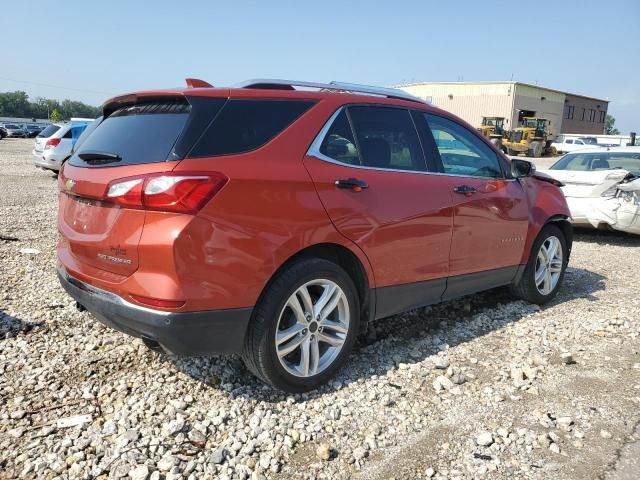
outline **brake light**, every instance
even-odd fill
[[[59,138],[52,138],[48,140],[47,141],[44,147],[45,151],[47,149],[53,148],[60,144],[61,139]]]
[[[131,298],[138,302],[145,305],[156,307],[167,308],[178,308],[182,306],[187,302],[181,301],[159,299],[147,297],[136,295],[130,294]]]
[[[129,208],[133,208],[175,212],[180,213],[197,213],[227,182],[229,177],[217,172],[170,172],[164,173],[119,179],[111,182],[107,187],[103,201]]]

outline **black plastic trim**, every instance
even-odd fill
[[[165,351],[172,354],[194,356],[218,353],[225,354],[236,354],[242,352],[245,335],[252,313],[252,307],[244,308],[208,311],[184,312],[174,312],[159,311],[130,304],[114,294],[89,285],[59,270],[58,275],[61,284],[68,294],[91,313],[102,323],[109,327],[135,337],[142,338],[147,342],[156,343]]]
[[[446,278],[438,279],[405,284],[376,288],[376,300],[375,319],[383,318],[424,306],[440,302],[446,287],[447,282]]]
[[[375,296],[375,319],[380,319],[417,308],[433,304],[497,287],[516,283],[523,274],[526,264],[507,267],[451,277],[378,288],[374,290]]]

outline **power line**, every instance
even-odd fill
[[[112,95],[112,93],[108,92],[92,90],[67,87],[43,83],[28,81],[24,80],[20,80],[4,77],[0,77],[0,80],[4,80],[19,83],[28,84],[65,90],[89,93],[104,95]]]

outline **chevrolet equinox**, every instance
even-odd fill
[[[233,88],[215,88],[201,80],[187,79],[187,88],[139,92],[111,98],[103,106],[103,114],[59,174],[59,279],[68,293],[105,325],[142,339],[149,347],[176,355],[240,354],[254,375],[280,389],[293,392],[312,389],[327,381],[347,359],[358,334],[369,322],[412,309],[507,284],[517,297],[540,304],[554,298],[562,282],[573,242],[568,210],[559,182],[536,172],[531,162],[507,158],[464,121],[401,91],[334,82],[327,84],[273,80],[247,81]]]

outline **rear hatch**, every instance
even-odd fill
[[[60,200],[58,223],[62,237],[61,248],[67,250],[76,260],[102,270],[123,276],[131,275],[139,267],[138,247],[145,219],[145,208],[139,203],[141,195],[140,191],[149,175],[171,172],[187,152],[194,139],[199,137],[206,125],[201,106],[219,107],[225,100],[213,98],[211,103],[197,98],[190,103],[184,96],[166,97],[129,97],[116,103],[105,105],[105,117],[79,145],[59,176]]]
[[[39,153],[43,152],[45,146],[48,139],[58,131],[61,127],[57,125],[48,125],[43,131],[36,136],[35,141],[35,151]]]

